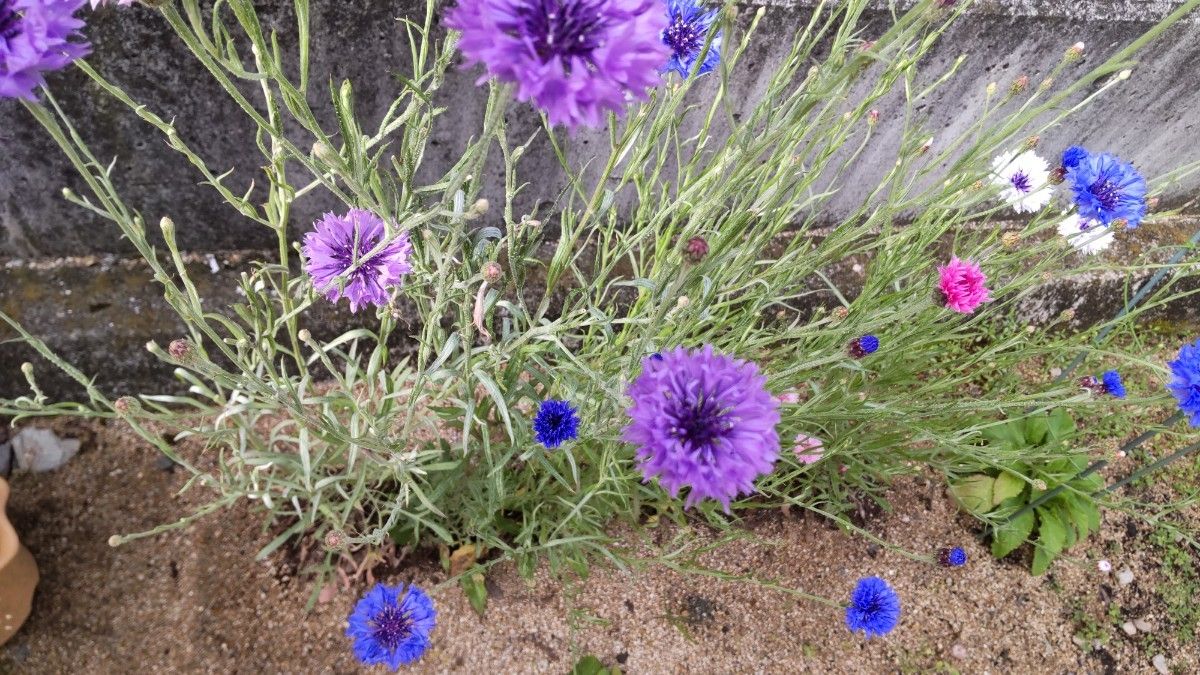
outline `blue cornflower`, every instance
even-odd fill
[[[565,442],[577,438],[579,421],[576,408],[572,407],[568,401],[548,399],[542,402],[536,415],[533,424],[536,440],[548,449],[556,448]]]
[[[1147,187],[1145,179],[1129,164],[1108,153],[1096,155],[1089,154],[1072,167],[1068,168],[1067,177],[1071,186],[1080,218],[1098,221],[1106,227],[1118,220],[1123,220],[1130,229],[1136,228],[1147,213],[1146,197]]]
[[[876,336],[868,334],[852,340],[849,347],[849,353],[855,358],[862,358],[877,351],[880,345],[880,341]]]
[[[1109,370],[1102,374],[1102,383],[1105,392],[1117,398],[1124,398],[1126,395],[1126,391],[1118,372],[1114,370]]]
[[[684,78],[689,76],[704,48],[709,30],[720,14],[718,9],[706,10],[695,0],[667,0],[668,27],[662,32],[662,42],[671,49],[671,54],[662,72],[674,71]],[[708,73],[715,69],[720,60],[720,50],[722,35],[719,31],[714,37],[702,62],[697,71],[698,75]]]
[[[408,665],[420,658],[430,645],[429,635],[436,625],[436,612],[430,598],[421,590],[411,585],[388,586],[377,583],[356,605],[350,616],[346,635],[354,639],[353,650],[357,659],[366,666],[383,664],[397,671],[401,665]]]
[[[966,564],[968,560],[967,552],[960,547],[941,549],[938,556],[938,561],[942,566],[951,567],[960,567]]]
[[[1189,423],[1194,427],[1200,427],[1200,339],[1193,344],[1186,344],[1182,347],[1176,360],[1168,363],[1174,379],[1167,386],[1178,401],[1179,409],[1189,417]]]
[[[1087,150],[1080,146],[1069,146],[1062,154],[1061,166],[1067,169],[1075,168],[1079,163],[1088,158],[1090,154]]]
[[[900,619],[901,609],[899,597],[884,579],[877,577],[867,577],[859,580],[852,594],[850,603],[846,610],[845,620],[850,632],[864,631],[867,638],[885,635],[895,628]]]

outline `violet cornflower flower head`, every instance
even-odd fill
[[[1168,363],[1173,377],[1168,387],[1171,392],[1177,400],[1180,410],[1187,415],[1191,426],[1200,428],[1200,339],[1193,344],[1185,344],[1181,349],[1177,359]]]
[[[34,89],[45,83],[44,73],[61,69],[90,52],[90,46],[79,31],[86,24],[72,15],[85,4],[85,0],[0,0],[0,98],[16,98],[35,101]]]
[[[655,476],[674,498],[684,486],[690,488],[686,503],[687,508],[709,497],[720,502],[728,513],[731,498],[754,491],[754,479],[771,471],[779,455],[780,443],[776,428],[780,418],[778,401],[765,389],[765,380],[754,363],[715,353],[711,344],[700,349],[689,351],[681,347],[661,353],[662,360],[643,359],[643,372],[629,385],[628,394],[634,402],[627,412],[631,420],[623,431],[623,440],[637,446],[637,462],[647,481]]]
[[[708,33],[719,16],[719,9],[706,9],[696,0],[667,0],[668,27],[662,32],[662,40],[672,51],[666,65],[662,68],[663,72],[674,71],[686,79],[691,73],[704,48]],[[696,72],[699,76],[713,71],[719,63],[722,35],[719,31],[713,38],[708,51]]]
[[[938,554],[938,561],[940,565],[947,567],[959,567],[963,566],[967,563],[968,559],[967,553],[960,547],[949,548],[941,549]]]
[[[1119,220],[1124,222],[1128,228],[1133,229],[1138,226],[1147,213],[1146,195],[1147,187],[1145,179],[1129,164],[1110,154],[1105,153],[1097,155],[1089,154],[1068,170],[1067,176],[1080,217],[1085,219],[1097,221],[1106,226],[1110,225]]]
[[[567,401],[549,399],[541,402],[533,423],[536,440],[548,449],[557,448],[565,442],[577,438],[579,421],[577,410]]]
[[[980,305],[992,299],[986,286],[987,278],[976,263],[952,257],[951,261],[945,266],[939,266],[939,290],[947,308],[959,313],[970,314]]]
[[[459,45],[467,65],[482,64],[486,70],[480,82],[490,77],[516,84],[516,98],[531,102],[545,111],[550,123],[574,128],[603,126],[607,112],[621,115],[630,99],[646,99],[646,90],[662,81],[659,70],[669,57],[669,48],[663,43],[662,34],[667,27],[667,14],[660,0],[461,0],[446,16],[445,25],[462,33]]]
[[[353,649],[355,657],[366,666],[381,664],[397,671],[401,665],[408,665],[420,658],[430,645],[429,635],[436,625],[436,613],[431,599],[420,589],[412,585],[388,586],[380,583],[371,588],[356,605],[349,618],[349,625],[345,634],[354,640]]]
[[[901,612],[900,600],[896,593],[884,579],[877,577],[867,577],[859,580],[852,594],[850,604],[846,609],[845,618],[846,624],[851,632],[863,631],[867,638],[885,635],[895,628],[899,621]]]
[[[383,220],[369,211],[353,208],[343,217],[328,212],[315,225],[315,231],[306,234],[303,252],[306,259],[306,270],[311,277],[316,291],[324,294],[329,301],[336,303],[343,297],[349,298],[352,313],[369,304],[385,307],[390,301],[390,289],[401,286],[403,275],[413,271],[409,259],[413,250],[407,232],[402,232],[376,253],[371,253],[388,236]]]

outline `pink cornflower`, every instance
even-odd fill
[[[798,461],[803,464],[811,464],[820,460],[823,456],[823,443],[821,439],[802,434],[798,434],[795,438],[795,444],[793,450]]]
[[[947,308],[959,313],[970,314],[981,304],[991,300],[986,284],[987,279],[978,265],[973,262],[953,257],[947,266],[939,266],[938,271],[940,276],[939,288]]]

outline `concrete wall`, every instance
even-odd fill
[[[64,184],[84,192],[71,167],[18,103],[0,100],[0,134],[5,156],[0,166],[0,308],[15,313],[109,388],[127,392],[159,377],[138,347],[150,337],[169,338],[177,329],[135,263],[123,259],[131,251],[112,226],[65,202],[59,194]],[[951,30],[923,67],[940,74],[960,53],[970,56],[958,75],[922,108],[934,137],[955,135],[979,114],[988,81],[1004,86],[1020,73],[1037,83],[1074,41],[1086,42],[1088,55],[1078,73],[1137,37],[1179,2],[1077,1],[982,2]],[[174,37],[157,12],[138,6],[103,9],[87,17],[95,51],[90,63],[165,118],[175,117],[180,134],[218,170],[236,168],[232,186],[249,186],[262,162],[246,119]],[[228,260],[230,252],[270,249],[273,239],[262,227],[244,221],[199,181],[199,175],[146,125],[76,72],[71,71],[51,77],[52,88],[101,159],[116,158],[115,176],[128,201],[152,223],[165,214],[176,220],[182,247]],[[1153,177],[1200,156],[1200,20],[1195,14],[1142,53],[1132,80],[1042,139],[1049,155],[1074,142],[1118,153]],[[393,17],[423,12],[423,2],[349,3],[318,0],[312,6],[312,102],[316,110],[328,110],[323,82],[347,77],[356,83],[358,109],[368,127],[379,119],[398,87],[392,73],[406,70],[407,44]],[[438,99],[450,107],[436,127],[426,161],[426,176],[440,175],[481,123],[483,96],[474,85],[475,73],[454,71]],[[734,85],[732,100],[754,101],[787,46],[789,31],[811,15],[811,0],[769,3],[767,17]],[[825,212],[831,220],[858,203],[893,157],[900,119],[883,106],[877,138],[861,161],[859,191],[850,183]],[[544,142],[523,163],[526,179],[534,178],[529,200],[551,199],[561,184],[561,172]],[[27,355],[17,347],[0,345],[0,396],[21,390],[16,364]],[[290,50],[291,2],[262,2],[268,26],[280,30],[284,50]],[[328,198],[314,195],[296,205],[293,227],[302,232],[321,211],[336,206]],[[536,128],[528,109],[517,106],[510,115],[510,138],[525,137]],[[1200,190],[1200,172],[1170,189],[1167,202],[1182,205]],[[573,156],[585,159],[602,137],[582,133],[571,141]],[[883,2],[868,18],[863,37],[880,32],[890,21]],[[236,263],[212,277],[214,297],[222,297]],[[501,184],[498,165],[488,172]]]

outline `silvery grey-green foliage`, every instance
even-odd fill
[[[1105,328],[1132,326],[1141,314],[1180,296],[1174,277],[1118,322],[1080,333],[1013,326],[1014,307],[1043,281],[1083,269],[1135,274],[1153,263],[1085,264],[1054,233],[1057,215],[1048,208],[1027,222],[1008,222],[987,177],[993,155],[1017,148],[1115,87],[1133,52],[1199,3],[1192,1],[1146,36],[1089,71],[1067,58],[1036,87],[993,90],[984,114],[961,135],[928,142],[918,106],[955,72],[922,73],[917,66],[959,11],[921,2],[868,45],[860,24],[866,0],[819,3],[748,115],[735,122],[726,84],[745,70],[741,60],[764,14],[727,14],[725,52],[712,97],[698,97],[691,82],[671,80],[609,129],[609,144],[584,168],[565,161],[573,138],[544,128],[569,175],[569,186],[549,211],[518,214],[513,200],[529,180],[520,162],[532,139],[508,137],[503,115],[535,114],[493,82],[478,132],[453,168],[431,185],[417,179],[432,125],[446,104],[438,91],[454,56],[454,37],[436,38],[438,3],[429,0],[424,18],[397,23],[410,39],[412,69],[384,118],[371,129],[355,113],[353,83],[313,83],[308,75],[309,2],[295,0],[299,53],[283,54],[248,0],[228,0],[203,9],[197,0],[162,5],[161,15],[256,128],[265,179],[242,195],[186,141],[189,120],[166,121],[82,61],[78,65],[103,90],[160,132],[242,219],[276,232],[279,252],[240,280],[246,301],[230,309],[206,306],[189,280],[168,214],[143,214],[121,200],[109,170],[49,91],[42,105],[28,105],[84,177],[90,194],[66,197],[108,219],[145,257],[171,305],[188,328],[188,348],[151,350],[173,364],[188,393],[112,401],[5,316],[37,350],[88,387],[88,403],[50,405],[41,394],[0,403],[0,412],[16,416],[69,415],[119,419],[193,473],[188,487],[212,496],[205,514],[250,497],[262,508],[277,534],[262,556],[297,537],[344,531],[351,546],[378,545],[389,535],[404,543],[480,543],[531,569],[538,556],[579,568],[596,555],[621,564],[605,532],[611,521],[655,514],[682,520],[681,505],[641,476],[619,434],[624,418],[624,388],[645,355],[673,346],[706,344],[761,364],[773,392],[801,391],[800,402],[784,405],[781,439],[805,433],[825,439],[826,459],[803,466],[788,451],[745,509],[785,503],[839,517],[857,495],[876,495],[891,477],[931,468],[951,476],[1055,459],[978,443],[982,430],[1011,419],[1063,408],[1080,417],[1121,414],[1071,384],[1024,377],[1030,366],[1064,364]],[[298,243],[289,237],[292,204],[320,191],[376,213],[414,239],[414,269],[401,294],[422,319],[412,334],[402,334],[399,306],[379,311],[371,326],[319,342],[306,311],[321,299],[301,271]],[[887,113],[905,119],[893,166],[852,215],[830,224],[821,211],[875,138],[872,111],[890,94],[902,102]],[[952,252],[982,262],[997,301],[973,317],[953,316],[932,298],[937,268]],[[569,399],[581,409],[580,440],[547,453],[531,439],[530,413],[546,397]],[[488,209],[478,199],[490,153],[503,157],[505,201]],[[865,265],[861,291],[839,288],[827,270],[851,258]],[[846,343],[867,332],[881,336],[885,348],[865,361],[847,357]],[[683,259],[680,242],[704,236],[711,251],[697,264]],[[1089,360],[1162,368],[1100,346]],[[335,111],[337,127],[319,124],[314,101]],[[697,514],[721,526],[729,517],[705,504]],[[159,219],[166,250],[155,250],[148,227]],[[483,271],[490,262],[502,266],[502,279],[486,284]],[[186,443],[186,453],[161,440],[164,428]],[[1166,394],[1138,392],[1147,404]]]

